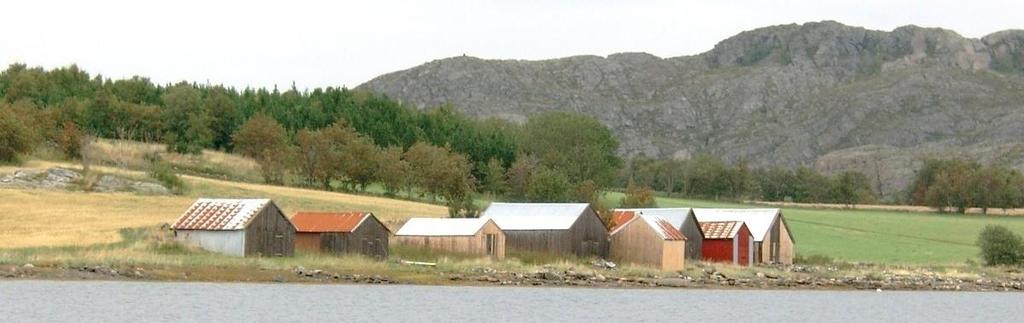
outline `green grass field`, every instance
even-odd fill
[[[783,208],[783,213],[795,239],[795,247],[798,255],[827,255],[838,260],[896,264],[925,264],[934,265],[963,263],[968,260],[977,261],[979,250],[975,245],[978,234],[984,226],[991,224],[1003,225],[1020,234],[1024,234],[1024,217],[969,215],[882,211],[793,208]],[[658,197],[658,207],[725,207],[744,208],[761,207],[752,205],[696,200],[690,200]],[[610,192],[605,198],[609,205],[617,205],[622,193]]]

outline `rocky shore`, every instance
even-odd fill
[[[398,284],[562,287],[627,288],[762,289],[840,290],[1003,291],[1024,291],[1024,275],[1012,268],[999,275],[963,274],[959,278],[921,269],[912,271],[883,269],[876,272],[861,273],[870,268],[842,269],[826,266],[787,266],[753,267],[736,274],[727,274],[709,265],[698,265],[672,276],[648,275],[625,275],[615,270],[595,268],[578,268],[558,269],[549,267],[529,272],[505,271],[481,266],[461,273],[421,268],[413,278],[406,272],[382,273],[344,273],[312,268],[297,267],[290,269],[226,268],[198,268],[188,267],[154,268],[112,266],[39,266],[27,264],[22,265],[0,265],[0,279],[93,280],[196,281],[235,282]]]

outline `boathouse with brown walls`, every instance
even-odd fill
[[[389,240],[390,230],[370,212],[348,212],[340,213],[318,212],[298,212],[290,219],[296,228],[295,248],[302,251],[327,253],[332,254],[360,254],[379,259],[386,259],[389,251]]]
[[[701,223],[702,228],[705,235],[702,251],[703,259],[707,261],[718,262],[727,262],[744,266],[748,266],[752,265],[754,256],[754,243],[753,238],[744,222],[738,221],[710,221]]]
[[[608,231],[595,211],[586,203],[493,203],[481,213],[480,218],[493,220],[505,234],[507,240],[506,244],[509,253],[536,254],[544,254],[560,257],[568,256],[585,257],[606,257],[608,253]]]
[[[752,234],[754,241],[754,263],[769,263],[792,264],[794,253],[794,240],[783,215],[779,209],[694,209],[695,215],[699,222],[730,221],[743,221]]]
[[[455,254],[489,256],[495,259],[504,259],[506,250],[506,236],[493,220],[476,218],[411,218],[398,229],[393,239],[396,245],[440,251]]]
[[[627,220],[611,230],[610,235],[609,258],[616,262],[650,266],[666,271],[673,271],[682,270],[685,264],[685,246],[688,242],[686,237],[664,217],[659,215],[642,214],[638,211],[615,211],[612,216]]]
[[[257,256],[292,256],[294,251],[295,228],[277,205],[268,199],[217,199],[201,198],[194,202],[172,225],[175,239],[210,251],[229,255],[250,257]]]
[[[633,214],[641,214],[657,216],[669,223],[685,236],[686,240],[684,252],[685,259],[697,260],[701,259],[702,244],[704,237],[704,233],[691,208],[635,208],[631,209],[615,209],[613,213],[613,221],[620,224],[630,220]],[[632,212],[618,212],[620,211],[634,211]]]

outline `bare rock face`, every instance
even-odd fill
[[[82,190],[83,177],[78,171],[57,167],[44,170],[26,169],[16,171],[12,174],[0,177],[0,188],[27,189],[76,190]],[[131,180],[111,175],[101,175],[91,187],[91,191],[98,192],[132,192],[149,195],[171,195],[170,190],[163,186],[155,183]]]
[[[470,115],[522,121],[531,114],[551,110],[577,111],[594,116],[615,132],[621,141],[620,153],[625,156],[687,157],[707,152],[732,161],[744,159],[755,165],[813,165],[824,170],[844,169],[870,161],[885,170],[885,174],[871,174],[886,195],[898,194],[923,158],[949,156],[970,148],[972,158],[1002,161],[1021,168],[1024,157],[995,148],[1012,146],[1024,139],[1024,31],[1003,31],[978,39],[965,38],[950,30],[905,26],[889,32],[846,26],[833,21],[768,27],[741,33],[719,43],[713,50],[694,56],[662,58],[642,53],[623,53],[606,57],[581,56],[539,61],[490,60],[467,57],[448,58],[381,76],[357,88],[382,93],[422,109],[448,103]]]

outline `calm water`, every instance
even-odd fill
[[[0,282],[0,322],[123,322],[146,321],[201,322],[311,322],[354,320],[382,322],[467,321],[477,322],[514,321],[554,322],[691,321],[713,322],[734,321],[826,322],[833,321],[894,322],[929,321],[1010,322],[1024,317],[1024,294],[1006,293],[881,292],[646,290],[397,286],[180,283],[17,281]]]

